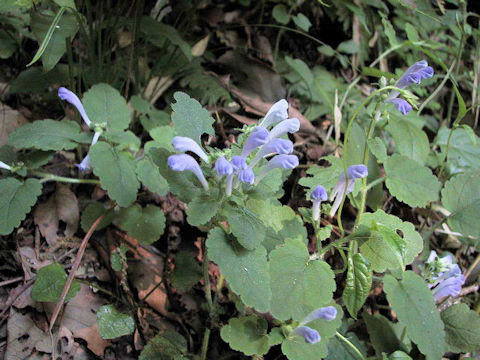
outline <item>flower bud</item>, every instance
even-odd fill
[[[274,104],[268,111],[264,118],[259,125],[267,129],[271,125],[288,118],[288,108],[289,104],[284,98]]]

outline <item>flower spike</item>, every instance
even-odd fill
[[[84,108],[82,103],[76,94],[69,90],[64,87],[60,87],[58,91],[58,95],[61,99],[66,101],[76,107],[87,126],[91,127],[90,126],[91,122]]]
[[[317,221],[320,217],[320,210],[321,202],[324,201],[328,200],[328,196],[326,191],[324,187],[320,185],[319,185],[315,187],[310,196],[310,200],[311,199],[313,203],[312,210],[312,217],[314,221]]]
[[[175,136],[172,141],[172,145],[176,151],[179,151],[184,152],[189,151],[194,153],[200,157],[201,159],[207,163],[209,163],[209,159],[207,155],[199,145],[192,139],[187,137]]]
[[[284,98],[274,104],[269,110],[259,125],[265,128],[267,128],[271,125],[286,119],[288,118],[288,108],[289,104]]]
[[[303,337],[307,343],[312,344],[319,343],[317,342],[321,341],[321,337],[317,330],[311,328],[306,326],[302,326],[298,327],[293,331],[294,333]]]
[[[179,154],[175,155],[168,156],[168,165],[172,170],[177,171],[191,171],[198,178],[205,190],[209,189],[208,183],[206,180],[200,167],[193,157],[189,155],[185,154]]]
[[[252,151],[268,142],[269,138],[269,133],[267,129],[263,127],[256,127],[247,139],[244,145],[241,155],[243,157],[247,157]]]

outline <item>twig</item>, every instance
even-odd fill
[[[462,297],[473,292],[477,292],[479,288],[479,284],[476,284],[463,288],[458,296],[454,297],[449,297],[438,306],[439,311],[442,312],[448,308],[449,307],[455,304],[460,302]]]
[[[19,277],[7,280],[0,282],[0,287],[14,283],[20,281],[24,279],[24,277],[20,276],[22,277]]]
[[[102,214],[92,225],[82,241],[80,246],[74,263],[68,277],[64,287],[61,295],[56,305],[50,320],[49,331],[51,332],[56,320],[65,301],[68,292],[73,282],[74,278],[84,254],[88,241],[98,225],[105,218],[106,214]]]

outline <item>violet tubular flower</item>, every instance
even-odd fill
[[[229,175],[233,173],[233,168],[231,164],[222,156],[223,157],[219,157],[215,163],[215,170],[217,174],[218,177],[220,178],[226,175]]]
[[[270,140],[280,137],[288,133],[293,133],[297,132],[300,128],[300,121],[296,118],[290,118],[292,119],[288,119],[284,120],[275,126],[270,132]]]
[[[398,88],[403,89],[407,88],[410,84],[420,84],[422,79],[432,78],[434,74],[433,68],[429,66],[426,60],[422,60],[409,67],[396,83],[395,86]],[[411,111],[412,107],[408,102],[398,97],[401,94],[396,90],[392,90],[389,95],[386,101],[393,103],[397,110],[401,112],[404,115],[408,114]]]
[[[249,166],[246,167],[246,168],[238,172],[238,179],[240,182],[252,185],[253,184],[255,179],[255,175],[251,167]]]
[[[268,111],[264,118],[258,125],[262,127],[267,128],[271,125],[286,119],[288,118],[288,108],[289,104],[284,98],[274,104]]]
[[[294,334],[302,336],[305,340],[305,342],[310,343],[308,344],[313,344],[317,343],[321,341],[321,337],[317,330],[311,328],[307,326],[299,326],[301,327],[297,327],[293,332]]]
[[[338,209],[343,198],[344,194],[346,195],[352,192],[355,184],[355,180],[361,178],[368,176],[368,169],[365,165],[361,164],[359,165],[353,165],[347,168],[347,172],[348,180],[345,179],[345,173],[342,173],[331,194],[330,195],[330,200],[335,199],[334,203],[331,208],[330,217],[333,217]]]
[[[250,163],[250,166],[254,167],[263,157],[273,154],[291,154],[293,151],[293,143],[289,140],[277,138],[278,139],[274,139],[263,146],[262,146],[253,159]]]
[[[75,106],[79,112],[82,118],[88,127],[90,128],[91,122],[87,115],[82,103],[76,94],[69,90],[63,87],[59,87],[58,95],[61,99],[66,101]],[[90,170],[90,161],[88,153],[81,162],[82,163],[76,165],[80,172],[86,172]],[[97,143],[101,133],[96,131],[94,134],[92,141],[90,145],[90,148]]]
[[[430,278],[431,283],[428,285],[432,290],[433,296],[436,302],[445,297],[450,296],[457,296],[460,294],[462,287],[466,280],[461,271],[459,266],[453,262],[453,256],[449,254],[443,257],[439,257],[435,251],[432,251],[426,262],[428,271],[427,277]]]
[[[61,99],[66,101],[76,107],[80,114],[86,124],[90,127],[91,122],[84,108],[82,103],[76,94],[69,90],[64,87],[60,87],[58,91],[58,95]]]
[[[333,306],[328,306],[326,307],[322,307],[317,309],[313,311],[303,320],[301,324],[305,324],[318,319],[323,319],[329,321],[331,321],[335,319],[337,315],[337,309]]]
[[[261,146],[265,144],[269,141],[269,132],[266,128],[262,127],[255,127],[251,134],[247,139],[244,145],[241,155],[243,157],[247,157],[252,151]]]
[[[7,170],[11,170],[11,167],[5,163],[1,161],[0,162],[0,168],[6,169]]]
[[[261,179],[266,176],[268,172],[276,168],[292,169],[298,166],[299,162],[297,155],[289,155],[283,154],[285,155],[278,155],[272,158],[262,170],[256,179],[255,184],[259,183]]]
[[[184,152],[189,151],[194,153],[200,157],[201,159],[207,163],[209,163],[209,159],[208,156],[200,146],[199,144],[192,139],[187,137],[175,136],[172,141],[172,145],[176,151]]]
[[[312,217],[314,221],[315,221],[319,220],[320,216],[320,210],[321,202],[324,201],[328,200],[328,196],[326,191],[324,187],[320,185],[319,185],[315,187],[315,189],[311,192],[310,199],[311,199],[313,204],[312,207]]]
[[[172,155],[168,157],[168,165],[172,170],[177,171],[189,171],[193,173],[198,179],[201,183],[205,190],[209,189],[208,183],[205,178],[203,173],[200,167],[196,161],[193,157],[187,154],[178,154],[176,155]]]

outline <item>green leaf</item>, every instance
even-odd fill
[[[90,126],[105,124],[108,131],[120,131],[128,128],[130,121],[130,111],[125,100],[116,89],[105,83],[101,83],[93,86],[85,93],[82,100],[85,110],[93,124]]]
[[[401,119],[397,120],[393,116],[386,129],[393,137],[395,144],[395,148],[398,153],[416,161],[423,165],[427,158],[430,150],[428,138],[424,131],[423,131],[408,121]]]
[[[105,139],[112,143],[116,144],[121,145],[121,147],[125,149],[129,149],[133,151],[138,151],[141,145],[141,141],[133,132],[129,131],[115,130],[107,131],[102,134]]]
[[[69,77],[68,65],[64,64],[57,64],[51,71],[44,73],[41,66],[37,66],[29,68],[23,71],[11,82],[11,86],[9,90],[9,94],[22,94],[43,93],[47,92],[51,95],[51,86],[55,84],[68,83]]]
[[[446,339],[448,350],[456,353],[465,352],[471,352],[480,350],[480,316],[474,311],[470,310],[466,304],[462,303],[460,304],[456,304],[449,307],[441,313],[441,317],[445,325]]]
[[[324,360],[354,360],[358,359],[358,354],[348,345],[338,337],[332,337],[328,343],[328,355]],[[349,341],[366,357],[366,353],[367,353],[365,345],[360,341],[355,333],[351,332],[347,332],[346,334],[341,334]]]
[[[448,218],[448,223],[455,231],[459,232],[465,236],[469,236],[480,237],[480,223],[478,220],[478,214],[480,211],[480,182],[478,181],[480,174],[480,170],[470,171],[466,173],[457,175],[451,179],[446,183],[442,192],[442,202],[445,207],[451,214]]]
[[[7,59],[14,54],[18,46],[18,44],[16,40],[9,33],[2,29],[0,29],[0,59]]]
[[[216,214],[220,207],[221,201],[215,196],[203,192],[199,194],[188,204],[187,212],[187,219],[188,223],[195,226],[199,226],[204,225],[210,221]]]
[[[416,42],[420,41],[420,38],[416,28],[411,24],[410,23],[406,23],[405,26],[405,30],[407,34],[407,38],[412,42]]]
[[[118,312],[114,305],[105,305],[100,307],[97,313],[98,322],[98,329],[100,336],[104,339],[112,339],[116,338],[133,333],[135,328],[135,324],[133,319],[130,315]]]
[[[229,224],[232,233],[240,244],[248,250],[252,250],[258,247],[264,240],[266,233],[266,229],[263,223],[254,212],[247,207],[234,205],[235,204],[227,204],[221,213],[226,219]]]
[[[105,208],[105,204],[98,202],[94,202],[89,204],[82,213],[81,220],[81,226],[84,231],[87,232],[93,224],[101,215],[106,214],[105,218],[97,225],[96,230],[100,230],[107,227],[114,220],[115,214],[113,210]]]
[[[300,13],[296,14],[298,15],[293,16],[293,20],[296,26],[306,32],[308,32],[309,29],[312,25],[310,21],[304,14]]]
[[[273,18],[279,23],[284,25],[288,23],[290,19],[290,15],[288,13],[286,6],[282,4],[277,4],[273,9],[272,14]]]
[[[408,221],[404,222],[398,217],[386,213],[382,210],[378,210],[374,213],[364,213],[361,219],[359,225],[364,225],[368,227],[374,222],[378,224],[382,224],[394,231],[402,233],[406,248],[403,260],[404,264],[407,265],[412,263],[417,255],[423,250],[423,240],[419,233],[415,229],[414,225]]]
[[[139,360],[177,360],[188,359],[182,355],[187,353],[188,349],[186,340],[179,334],[173,331],[168,330],[157,335],[149,341],[139,356]]]
[[[214,130],[212,126],[214,121],[207,110],[203,108],[197,100],[191,98],[186,94],[182,92],[175,92],[174,95],[176,102],[172,104],[173,113],[171,115],[177,135],[188,137],[196,141],[201,147],[201,135],[205,133],[214,136]]]
[[[398,45],[398,43],[393,25],[391,23],[383,13],[381,13],[382,19],[382,23],[384,27],[384,31],[389,41],[390,47],[394,47]]]
[[[332,294],[336,287],[333,272],[328,264],[322,260],[310,260],[310,256],[306,246],[302,241],[288,239],[285,244],[274,249],[269,255],[270,261],[271,287],[272,291],[272,302],[270,307],[270,311],[278,320],[287,320],[291,318],[300,321],[312,311],[332,301]]]
[[[352,317],[356,318],[357,313],[363,305],[370,291],[372,283],[372,271],[369,262],[362,254],[358,253],[348,257],[348,267],[346,285],[343,294],[343,301],[347,309]]]
[[[283,341],[281,348],[284,355],[290,360],[322,360],[327,356],[329,339],[335,335],[337,329],[340,327],[343,314],[340,306],[334,305],[337,309],[337,317],[331,321],[327,321],[324,319],[318,320],[308,323],[308,327],[312,328],[318,331],[321,337],[321,341],[314,344],[306,343],[303,337],[292,334]]]
[[[67,120],[57,121],[48,119],[46,120],[38,120],[21,127],[9,135],[8,143],[18,149],[31,148],[36,148],[42,150],[68,150],[76,148],[80,140],[81,132],[80,126],[75,122]]]
[[[375,139],[369,139],[368,142],[368,146],[370,151],[375,157],[378,161],[384,163],[387,158],[387,150],[385,145],[383,141],[378,137],[373,138]]]
[[[233,350],[240,351],[249,356],[254,355],[262,355],[267,353],[270,347],[269,342],[269,337],[267,333],[268,327],[268,323],[265,318],[256,316],[247,316],[239,318],[231,318],[228,324],[222,327],[221,332],[221,336],[224,341],[228,343]]]
[[[417,344],[420,351],[427,356],[427,360],[440,359],[445,351],[445,334],[444,327],[437,309],[431,292],[423,278],[411,271],[407,271],[403,273],[403,279],[399,281],[389,274],[384,277],[384,290],[390,303],[400,322],[406,326],[408,337]]]
[[[146,155],[144,158],[137,162],[136,167],[136,173],[139,180],[152,192],[160,196],[166,196],[168,189],[168,184],[167,182],[160,173],[158,166],[153,162],[150,156]]]
[[[158,240],[164,231],[165,225],[165,217],[161,209],[154,205],[148,205],[144,208],[137,204],[135,204],[127,208],[122,208],[117,217],[113,220],[114,224],[123,230],[128,232],[129,236],[137,240],[142,244],[150,244]]]
[[[128,250],[128,249],[127,245],[123,244],[121,246],[116,248],[111,251],[110,260],[110,264],[113,270],[116,271],[121,271],[126,268],[127,268],[127,259],[126,254]]]
[[[301,218],[288,206],[283,205],[277,200],[271,198],[267,200],[262,200],[250,199],[247,203],[248,208],[255,212],[259,219],[261,219],[267,228],[266,236],[263,243],[269,253],[272,250],[278,245],[284,244],[286,239],[297,239],[304,242],[307,240],[307,233]],[[275,216],[270,215],[275,214]]]
[[[473,142],[470,133],[464,128],[458,128],[453,131],[450,141],[448,156],[447,161],[462,171],[471,168],[480,168],[480,141],[476,135]],[[451,129],[444,127],[442,127],[439,131],[434,144],[440,146],[443,155],[443,157],[446,151],[446,147]]]
[[[232,236],[228,236],[223,230],[217,227],[211,230],[206,241],[209,258],[219,266],[221,272],[225,277],[232,291],[238,294],[245,305],[253,307],[260,312],[266,312],[269,310],[271,297],[269,265],[267,261],[267,255],[266,251],[262,246],[258,247],[254,250],[246,250],[238,244]]]
[[[135,171],[135,162],[126,154],[117,150],[107,143],[100,141],[89,150],[90,161],[93,168],[93,172],[100,178],[102,188],[108,191],[110,197],[118,203],[122,207],[126,207],[136,200],[137,195],[137,191],[140,185],[137,179]]]
[[[406,241],[396,233],[393,229],[378,223],[370,224],[371,230],[369,239],[360,246],[360,252],[370,261],[372,269],[377,272],[383,272],[387,269],[396,269],[405,267],[404,259],[406,251]]]
[[[36,202],[38,197],[42,191],[42,184],[36,179],[27,179],[24,183],[12,177],[8,178],[0,179],[0,235],[7,235],[11,233],[15,227],[17,227]]]
[[[403,336],[404,340],[402,342],[402,335],[405,330],[405,326],[400,323],[393,323],[383,316],[379,314],[370,315],[365,310],[362,315],[362,316],[365,321],[371,342],[376,352],[377,356],[381,356],[382,352],[389,354],[399,349],[409,352],[411,346],[410,341],[407,336]]]
[[[41,56],[44,72],[52,70],[66,52],[66,39],[74,37],[78,30],[78,25],[76,17],[71,14],[64,14],[65,8],[60,8],[56,15],[50,12],[36,10],[31,13],[31,18],[30,25],[35,36],[41,44],[35,56],[27,66],[33,65]]]
[[[314,165],[307,170],[307,175],[312,175],[300,179],[299,184],[310,189],[307,193],[307,199],[310,195],[310,192],[318,185],[324,186],[327,192],[327,193],[331,191],[337,182],[341,174],[344,172],[343,163],[341,159],[337,157],[331,156],[321,158],[322,160],[326,160],[332,165],[328,167],[322,167]]]
[[[155,45],[164,48],[164,38],[168,39],[170,42],[178,47],[186,58],[190,60],[193,58],[192,50],[188,42],[184,41],[180,35],[175,28],[171,26],[157,21],[151,17],[147,16],[141,17],[141,22],[140,27],[141,31],[147,35],[146,39]]]
[[[339,44],[337,48],[337,51],[348,54],[355,54],[359,52],[360,48],[359,49],[359,45],[356,41],[352,40],[348,40]]]
[[[388,358],[388,360],[412,360],[412,358],[408,355],[405,353],[401,351],[395,351],[395,352],[391,354]]]
[[[312,72],[306,63],[300,59],[294,59],[286,55],[285,59],[286,63],[296,72],[305,83],[310,92],[310,96],[312,97],[316,96],[317,92],[314,81],[314,76]]]
[[[147,143],[144,150],[148,151],[150,147],[159,147],[173,152],[174,149],[172,145],[172,141],[175,135],[175,129],[171,126],[160,126],[156,127],[149,131],[150,135],[153,139],[153,141],[149,142],[147,147]]]
[[[437,178],[432,174],[431,170],[421,165],[415,161],[404,156],[395,154],[387,159],[384,165],[387,176],[386,179],[386,185],[391,194],[401,201],[413,207],[424,207],[430,202],[438,200],[438,195],[441,185]]]
[[[175,268],[172,274],[171,278],[172,284],[177,290],[181,292],[185,292],[189,290],[199,281],[202,276],[201,266],[196,260],[194,256],[189,252],[185,251],[181,251],[175,255]]]
[[[31,295],[32,299],[39,302],[57,302],[61,295],[68,276],[62,266],[57,263],[53,263],[38,270],[36,275],[35,282],[32,288]],[[66,296],[65,302],[75,297],[80,289],[80,283],[74,280]]]

